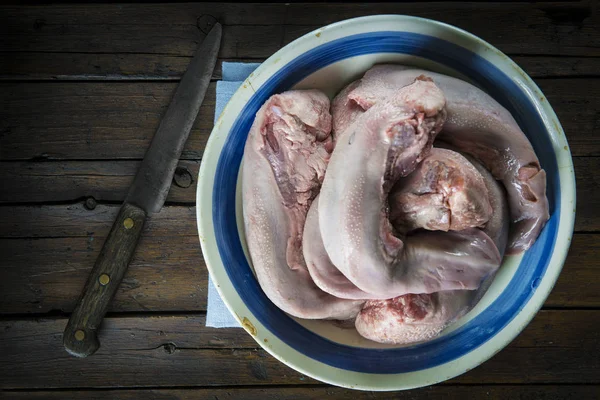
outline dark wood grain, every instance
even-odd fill
[[[598,308],[600,304],[600,280],[597,279],[598,269],[598,260],[600,256],[600,235],[592,235],[576,234],[573,238],[566,261],[560,276],[545,304],[546,307],[594,307]]]
[[[292,370],[248,341],[249,335],[240,329],[217,330],[203,327],[203,317],[174,317],[106,318],[106,329],[100,332],[104,345],[93,357],[78,359],[68,356],[61,345],[61,335],[66,319],[48,320],[0,321],[0,348],[4,361],[0,366],[1,388],[48,388],[170,386],[307,384],[315,381]],[[500,383],[507,384],[540,383],[575,383],[600,384],[600,359],[596,356],[600,348],[600,339],[597,327],[600,322],[600,311],[541,311],[524,331],[505,349],[484,364],[448,383],[455,384],[473,384]],[[222,348],[222,342],[248,343],[249,348]]]
[[[146,212],[142,209],[126,202],[120,209],[93,267],[90,272],[82,293],[71,315],[63,336],[63,342],[66,350],[72,355],[78,357],[86,357],[97,351],[100,345],[97,335],[98,330],[113,298],[126,272],[137,246],[146,218]]]
[[[105,237],[117,215],[119,205],[94,204],[93,200],[88,200],[67,205],[11,206],[0,207],[0,238],[32,238],[91,237]],[[192,206],[165,206],[160,212],[153,214],[147,219],[142,235],[149,235],[175,238],[179,236],[197,236],[196,215],[196,209]],[[89,208],[90,202],[94,208]]]
[[[174,23],[170,21],[156,22],[136,22],[115,19],[111,22],[83,23],[69,23],[60,15],[56,15],[48,9],[51,15],[41,12],[39,18],[34,21],[20,21],[12,17],[9,11],[4,11],[0,20],[6,28],[13,31],[9,34],[0,35],[0,53],[8,55],[13,52],[54,53],[74,52],[79,53],[128,53],[157,54],[169,56],[191,55],[207,34],[197,28],[195,21],[191,23]],[[225,25],[219,57],[224,58],[265,58],[276,52],[284,43],[285,25]],[[103,7],[102,14],[110,12],[107,7]],[[137,9],[136,13],[145,14],[142,9]],[[136,21],[132,14],[125,17]],[[36,21],[46,21],[37,23],[40,28],[36,30]],[[582,53],[575,51],[575,55]]]
[[[600,127],[600,104],[596,105],[596,102],[600,103],[600,79],[556,79],[543,79],[536,81],[556,113],[563,128],[573,156],[600,156],[600,149],[595,138],[595,133]]]
[[[62,80],[91,81],[114,80],[122,81],[131,80],[137,81],[150,80],[179,80],[191,60],[191,56],[174,56],[154,54],[58,53],[1,53],[0,57],[4,54],[10,58],[10,62],[0,62],[0,81],[20,80],[18,81]],[[597,77],[600,73],[600,58],[568,56],[514,55],[510,57],[533,78],[564,77]],[[218,60],[213,76],[213,80],[221,80],[221,65],[222,61],[245,62],[263,62],[264,58],[222,58]]]
[[[123,201],[139,167],[141,161],[115,161],[109,162],[96,161],[54,162],[12,162],[0,163],[0,186],[12,189],[0,192],[0,203],[14,202],[41,203],[55,201],[71,201],[85,197],[92,197],[99,201]],[[166,202],[179,202],[191,205],[195,203],[196,182],[200,163],[196,161],[181,161],[178,166]],[[178,182],[178,176],[185,174],[187,178],[183,184]]]
[[[9,53],[11,62],[0,62],[0,80],[5,81],[17,80],[22,81],[64,80],[87,81],[120,81],[169,80],[178,81],[187,69],[192,56],[171,56],[150,54],[62,53],[25,53]],[[596,58],[573,57],[532,56],[517,56],[514,60],[522,60],[519,65],[530,66],[533,76],[591,76],[597,73],[596,65],[600,63]],[[215,81],[222,78],[222,62],[248,62],[261,63],[265,58],[218,58],[211,80]],[[553,61],[545,64],[544,59]],[[44,64],[39,64],[42,59]]]
[[[347,389],[332,387],[299,387],[267,388],[212,388],[190,389],[148,389],[126,390],[64,391],[14,392],[7,393],[15,400],[26,399],[62,400],[66,398],[76,400],[80,399],[91,400],[103,400],[108,398],[116,400],[144,399],[151,400],[286,400],[354,399],[361,400],[390,399],[391,394],[386,392],[359,392]],[[393,398],[417,400],[446,400],[472,398],[477,399],[499,400],[510,399],[529,399],[594,400],[600,397],[600,386],[594,385],[534,385],[522,386],[500,385],[466,385],[462,386],[433,386],[417,389],[404,393],[395,393]]]
[[[577,230],[600,231],[600,214],[599,210],[600,204],[600,176],[597,171],[600,171],[600,158],[590,157],[584,157],[580,158],[574,158],[575,171],[577,188],[577,209],[575,225]]]
[[[0,159],[29,159],[33,158],[50,159],[98,159],[142,158],[173,96],[177,82],[99,82],[86,84],[72,82],[58,83],[0,84],[0,104],[4,104],[5,111],[0,118]],[[182,154],[181,159],[197,159],[201,157],[214,122],[215,92],[216,83],[212,83],[209,88]]]
[[[47,82],[43,83],[0,83],[0,104],[4,104],[5,111],[0,116],[0,160],[60,159],[141,159],[155,132],[176,88],[177,82]],[[574,156],[600,156],[600,140],[595,133],[600,127],[600,79],[567,79],[539,79],[537,82],[555,110],[565,131]],[[182,154],[182,159],[200,159],[213,126],[215,101],[215,84],[211,84]]]
[[[204,16],[210,15],[225,25],[221,57],[267,57],[284,44],[308,31],[333,22],[353,17],[377,14],[404,14],[430,18],[458,26],[494,44],[506,53],[527,54],[599,56],[596,25],[598,17],[589,3],[481,3],[442,2],[438,3],[331,4],[228,4],[218,3],[167,5],[163,4],[85,5],[58,5],[50,8],[36,7],[5,7],[0,10],[0,51],[37,52],[135,53],[174,55],[190,55],[206,32]]]
[[[109,210],[94,215],[88,232],[85,223],[85,209],[76,214],[79,218],[74,218],[65,211],[65,218],[73,221],[64,227],[75,233],[70,237],[62,236],[64,232],[51,237],[0,239],[0,272],[4,278],[0,282],[0,313],[42,313],[57,309],[68,313],[72,310],[103,243],[107,229],[111,224],[118,207],[114,206]],[[207,282],[208,276],[197,237],[195,217],[188,212],[179,213],[168,207],[164,216],[150,222],[141,239],[127,273],[110,307],[109,311],[193,311],[206,309]],[[600,256],[600,235],[588,234],[576,234],[574,238],[564,269],[555,288],[546,302],[546,307],[600,307],[600,282],[597,278],[597,261]],[[53,222],[46,226],[40,210],[40,221],[31,220],[32,225],[25,228],[25,233],[40,225],[40,231],[51,233]],[[6,221],[6,214],[0,221]]]
[[[0,240],[0,275],[0,313],[40,313],[56,310],[68,312],[72,311],[93,265],[100,252],[104,237],[91,234],[87,237]],[[185,311],[206,310],[207,282],[207,273],[197,236],[160,236],[148,235],[141,238],[128,270],[110,306],[109,311]]]
[[[186,315],[138,316],[116,317],[107,316],[100,332],[100,337],[103,342],[103,346],[97,355],[113,353],[123,350],[147,351],[167,347],[174,349],[254,349],[259,347],[251,336],[240,328],[226,328],[218,329],[205,327],[206,317],[202,314],[190,314]],[[37,351],[49,351],[56,352],[60,351],[62,331],[66,324],[66,319],[62,317],[55,318],[40,318],[36,320],[17,319],[0,321],[0,325],[4,330],[1,337],[3,342],[10,342],[13,346],[5,348],[7,357],[18,354],[17,348],[33,346]],[[33,328],[40,330],[38,335],[25,336],[24,333]]]

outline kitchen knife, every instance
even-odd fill
[[[94,353],[100,346],[97,336],[99,326],[130,262],[147,216],[160,210],[165,202],[180,155],[198,113],[211,79],[220,45],[222,28],[220,24],[216,23],[196,52],[180,82],[173,98],[158,128],[146,153],[132,185],[92,270],[77,305],[70,318],[63,335],[63,344],[70,354],[79,357],[85,357]]]

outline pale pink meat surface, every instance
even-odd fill
[[[324,247],[319,224],[318,209],[318,195],[313,202],[308,213],[305,225],[303,239],[303,252],[307,267],[312,278],[316,285],[324,291],[338,297],[348,299],[372,299],[373,295],[365,292],[361,290],[343,275],[331,261]]]
[[[317,90],[291,91],[272,96],[258,112],[245,146],[242,176],[243,209],[247,244],[258,281],[266,295],[282,310],[299,318],[353,321],[358,332],[367,339],[385,343],[408,344],[430,340],[474,307],[491,284],[505,251],[516,253],[532,245],[549,215],[545,191],[545,175],[528,141],[507,111],[483,92],[468,83],[446,76],[401,66],[383,65],[371,68],[362,79],[345,87],[331,104],[325,95]],[[431,146],[438,135],[444,142]],[[502,180],[506,190],[495,179]],[[513,223],[509,241],[509,225]]]
[[[386,300],[375,300],[367,301],[356,319],[355,324],[357,331],[366,338],[382,343],[409,344],[426,341],[437,337],[445,328],[470,311],[484,295],[493,280],[496,271],[492,271],[477,290],[456,290],[416,295],[410,294]],[[484,231],[493,240],[502,257],[507,242],[509,222],[509,212],[505,193],[503,188],[484,167],[475,160],[466,156],[472,164],[481,174],[488,192],[492,210],[491,215],[486,224]]]
[[[390,207],[390,219],[395,228],[404,233],[419,228],[444,231],[453,230],[461,230],[472,227],[483,227],[490,217],[492,212],[489,196],[483,178],[479,172],[468,160],[458,153],[447,149],[433,148],[431,152],[410,175],[398,181],[392,190],[389,201]]]
[[[362,302],[340,299],[323,292],[314,284],[304,263],[302,252],[302,233],[307,212],[321,185],[333,145],[331,135],[331,117],[329,113],[329,99],[318,90],[291,91],[271,97],[258,112],[248,138],[244,152],[242,183],[244,220],[248,247],[256,275],[265,294],[282,310],[298,317],[312,319],[346,319],[354,317],[360,309]]]
[[[509,207],[507,200],[506,190],[480,162],[466,154],[462,155],[478,170],[482,177],[486,186],[489,196],[492,212],[486,224],[482,229],[492,240],[498,249],[503,258],[508,244],[510,214]]]
[[[346,108],[337,115],[333,115],[334,122],[341,118],[344,126],[352,126],[352,118],[356,119],[360,114],[359,108],[366,110],[381,101],[395,94],[399,88],[411,84],[416,77],[423,74],[429,75],[446,95],[448,118],[439,137],[461,151],[477,158],[488,168],[495,178],[502,181],[507,191],[511,215],[512,224],[507,253],[514,254],[526,250],[533,244],[549,217],[548,204],[546,196],[546,175],[529,141],[509,112],[483,91],[464,81],[444,75],[397,65],[378,65],[369,70],[362,79],[349,85],[352,89],[335,98],[333,103],[346,104]]]
[[[364,113],[364,109],[354,101],[348,98],[348,94],[358,86],[360,82],[356,80],[344,88],[332,101],[331,112],[332,116],[336,116],[332,120],[332,131],[335,141],[339,140],[342,136],[342,134],[355,120],[358,116]]]
[[[367,302],[355,320],[355,326],[360,335],[366,338],[380,343],[403,344],[411,344],[436,338],[448,324],[464,314],[470,304],[471,291],[445,291],[431,294],[409,294],[386,300],[372,300]]]
[[[352,92],[362,84],[360,79],[349,84],[345,87],[336,95],[332,101],[331,113],[332,115],[332,130],[335,140],[339,140],[343,135],[347,128],[351,126],[359,115],[360,115],[373,104],[380,99],[379,95],[375,94],[373,100],[365,98],[366,104],[360,104],[362,98],[348,97]],[[409,69],[410,67],[399,65],[394,66],[399,69]],[[391,94],[386,89],[386,95]]]
[[[461,230],[484,225],[493,214],[487,187],[481,174],[468,160],[458,153],[447,149],[433,148],[430,153],[410,175],[399,180],[389,197],[390,211],[390,220],[396,231],[405,233],[422,227],[430,230]],[[303,240],[303,248],[305,260],[313,281],[323,290],[338,297],[352,299],[373,299],[373,295],[358,288],[333,265],[323,245],[318,219],[318,196],[311,206],[305,225]]]
[[[496,247],[485,233],[477,229],[454,232],[417,232],[403,241],[394,235],[387,214],[387,200],[390,189],[400,177],[408,175],[429,153],[432,143],[445,121],[445,98],[441,90],[427,78],[419,77],[412,83],[400,89],[392,96],[374,105],[354,121],[337,143],[329,164],[319,200],[319,223],[324,246],[333,264],[358,288],[373,295],[373,299],[387,299],[410,293],[431,293],[443,290],[476,289],[484,277],[500,264],[500,256]]]

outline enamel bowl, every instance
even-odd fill
[[[268,59],[249,77],[231,99],[216,123],[207,145],[200,168],[197,195],[197,219],[201,245],[206,263],[219,292],[229,309],[248,333],[267,351],[279,360],[300,372],[321,381],[344,387],[368,390],[399,390],[429,385],[455,377],[481,364],[503,348],[522,331],[541,307],[556,281],[565,259],[573,231],[575,199],[575,181],[571,155],[562,127],[544,95],[527,74],[505,55],[479,38],[455,27],[429,20],[405,16],[383,15],[348,20],[333,24],[309,33],[283,48]],[[345,84],[358,78],[373,65],[382,62],[407,64],[466,79],[483,89],[510,111],[530,140],[548,177],[547,188],[551,216],[535,245],[523,255],[507,257],[492,285],[478,306],[432,341],[410,346],[384,346],[362,339],[355,331],[326,321],[307,321],[291,317],[280,310],[265,296],[253,274],[245,243],[242,215],[240,172],[245,141],[257,110],[271,95],[293,88],[318,88],[333,97]]]

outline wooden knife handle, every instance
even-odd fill
[[[86,357],[94,353],[100,346],[97,336],[97,331],[112,299],[124,275],[135,250],[138,241],[146,218],[146,213],[141,209],[133,205],[125,203],[120,210],[117,217],[89,276],[83,292],[74,311],[71,316],[63,334],[63,343],[67,351],[72,355],[79,357]]]

